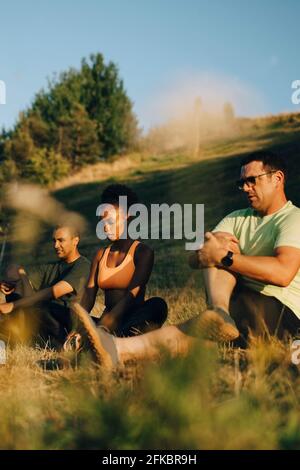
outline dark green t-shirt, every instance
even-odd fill
[[[70,294],[67,294],[57,299],[53,299],[47,302],[47,306],[52,313],[66,313],[72,301],[80,301],[89,275],[90,267],[90,261],[83,256],[81,256],[72,263],[67,263],[64,261],[60,261],[34,266],[25,267],[26,272],[35,291],[38,291],[50,287],[63,280],[69,283],[74,289]]]

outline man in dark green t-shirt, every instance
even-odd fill
[[[80,255],[78,250],[79,234],[73,227],[59,226],[53,231],[53,243],[59,261],[50,263],[27,267],[15,266],[8,268],[8,282],[1,282],[0,289],[7,297],[7,302],[0,305],[0,332],[13,339],[27,339],[36,333],[46,341],[50,340],[51,346],[60,347],[71,329],[71,321],[69,308],[72,301],[80,301],[89,274],[90,264],[88,259]]]

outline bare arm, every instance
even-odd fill
[[[288,286],[295,276],[300,268],[300,249],[286,246],[275,248],[273,256],[249,256],[236,253],[233,257],[233,263],[230,267],[229,270],[256,280],[266,283],[284,287]],[[228,250],[222,246],[222,245],[213,234],[208,232],[206,235],[206,241],[203,247],[198,253],[199,259],[199,263],[206,267],[213,266],[221,266],[221,259],[226,255]]]
[[[123,298],[108,312],[105,313],[101,318],[100,324],[105,326],[112,331],[116,329],[121,319],[128,309],[142,288],[147,284],[153,268],[154,260],[154,253],[152,249],[146,245],[140,244],[137,248],[135,254],[135,271],[132,279]]]
[[[98,280],[99,262],[104,254],[104,249],[100,249],[96,254],[93,259],[91,267],[88,281],[86,286],[84,292],[81,302],[80,302],[83,307],[89,312],[93,309],[95,303],[96,297],[98,290]]]
[[[295,277],[300,267],[300,249],[289,247],[278,247],[274,252],[274,256],[248,256],[237,254],[233,256],[233,263],[230,270],[243,275],[262,282],[275,285],[282,287],[287,287]]]
[[[235,236],[230,233],[226,232],[214,232],[213,234],[222,245],[224,249],[232,251],[234,253],[240,253],[239,245],[239,241]],[[199,246],[199,250],[195,251],[191,253],[188,260],[189,264],[192,269],[201,269],[202,267],[200,259],[200,250],[201,248]]]
[[[33,294],[29,297],[25,297],[14,302],[5,303],[0,305],[0,313],[7,314],[18,308],[23,308],[30,307],[46,300],[55,299],[72,292],[73,288],[68,282],[64,281],[60,281],[51,287],[43,289]]]
[[[26,297],[30,296],[35,292],[26,273],[23,267],[18,265],[11,265],[7,268],[6,275],[8,280],[1,283],[1,291],[6,295],[8,295],[15,291],[18,295],[22,297]]]

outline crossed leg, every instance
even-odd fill
[[[169,325],[154,331],[133,337],[123,338],[119,338],[109,334],[102,328],[98,328],[94,325],[87,312],[78,304],[74,304],[71,310],[84,341],[94,354],[95,359],[104,365],[116,365],[117,361],[123,363],[129,360],[152,359],[160,355],[162,349],[166,350],[173,356],[186,355],[198,340],[194,336],[203,336],[202,314],[180,325]],[[236,277],[223,269],[209,268],[204,271],[204,277],[208,300],[209,304],[213,305],[221,310],[229,317],[228,311],[231,294],[236,284]]]

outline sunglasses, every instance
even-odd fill
[[[239,190],[243,190],[245,184],[246,184],[251,187],[253,187],[256,183],[256,178],[276,172],[278,170],[275,170],[254,176],[250,176],[245,178],[241,178],[240,180],[236,181],[236,185]]]

